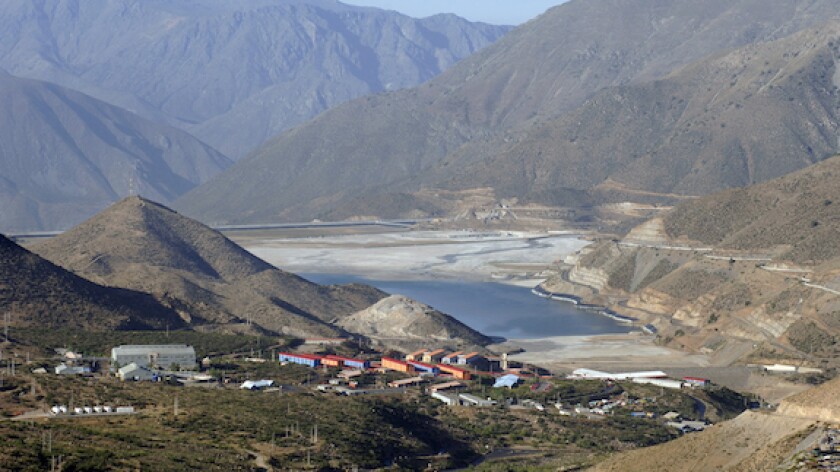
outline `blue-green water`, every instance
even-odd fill
[[[598,314],[579,310],[572,304],[544,299],[534,295],[526,288],[488,282],[448,281],[397,281],[371,280],[351,275],[337,274],[301,274],[306,278],[320,284],[366,283],[389,293],[405,295],[450,315],[469,326],[489,336],[524,339],[557,336],[627,333],[630,328]]]

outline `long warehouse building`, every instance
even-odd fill
[[[142,367],[156,367],[164,369],[170,369],[174,366],[184,370],[192,370],[196,368],[196,354],[193,346],[174,344],[172,345],[123,345],[112,348],[111,355],[111,361],[113,366],[125,366],[134,363]]]

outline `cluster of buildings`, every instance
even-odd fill
[[[623,373],[612,373],[583,368],[574,370],[567,378],[572,379],[592,379],[618,381],[630,381],[641,384],[649,384],[665,388],[677,389],[692,388],[700,387],[701,388],[709,386],[711,382],[707,379],[698,377],[684,377],[680,379],[671,379],[665,372],[659,371],[646,371]]]
[[[340,374],[348,377],[352,374],[361,375],[365,370],[375,367],[382,369],[406,373],[431,376],[448,375],[461,380],[469,380],[471,376],[471,371],[458,365],[470,366],[475,364],[480,356],[476,353],[469,354],[455,353],[454,357],[442,356],[428,356],[429,362],[420,361],[415,359],[422,358],[418,353],[408,355],[405,360],[384,357],[376,363],[363,359],[358,359],[332,355],[324,355],[281,352],[278,356],[279,362],[294,363],[314,368],[322,366],[341,368],[346,369]],[[435,364],[430,362],[441,362]],[[444,362],[445,357],[448,362]]]
[[[195,349],[191,346],[178,344],[171,345],[122,345],[113,348],[111,352],[111,365],[117,377],[124,381],[157,381],[160,377],[161,370],[166,371],[195,370],[197,366]]]
[[[496,402],[490,399],[485,399],[466,393],[450,393],[443,391],[438,390],[431,392],[431,396],[449,406],[463,406],[486,407],[493,406],[497,404]]]
[[[370,361],[362,359],[358,359],[333,355],[302,354],[294,353],[282,352],[278,354],[278,360],[282,363],[291,363],[303,365],[313,368],[321,366],[355,369],[366,369],[370,368]]]

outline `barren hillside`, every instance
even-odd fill
[[[138,197],[131,197],[120,202],[71,230],[34,247],[38,253],[71,271],[100,283],[147,292],[182,306],[184,311],[220,325],[251,323],[270,331],[298,335],[334,335],[340,332],[330,321],[370,306],[385,294],[369,286],[357,285],[323,287],[278,269],[255,257],[220,234],[161,205]]]
[[[383,299],[372,306],[340,320],[337,324],[348,331],[363,335],[385,346],[400,348],[409,343],[420,343],[426,347],[430,344],[453,346],[479,346],[489,344],[491,340],[448,315],[442,313],[426,305],[399,295],[395,295]]]
[[[602,241],[585,249],[565,279],[558,276],[545,284],[554,291],[575,291],[658,326],[662,343],[715,355],[731,343],[748,342],[756,347],[750,357],[755,361],[790,362],[836,368],[840,330],[840,257],[836,242],[840,214],[836,202],[840,197],[835,177],[840,174],[840,157],[835,157],[798,172],[763,184],[689,201],[632,231],[622,241]]]
[[[186,325],[176,311],[159,303],[150,295],[130,290],[101,286],[79,277],[24,249],[0,234],[0,311],[10,314],[12,326],[31,326],[53,328],[71,328],[97,331],[116,329],[151,329],[176,328]]]
[[[777,469],[796,453],[801,442],[806,446],[814,444],[802,441],[821,423],[835,423],[840,421],[840,407],[837,400],[840,396],[840,378],[784,400],[775,413],[746,412],[736,418],[711,427],[702,432],[690,434],[668,443],[620,454],[590,469],[597,472],[616,471],[705,471],[709,470],[758,472]]]

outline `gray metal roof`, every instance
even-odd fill
[[[194,355],[195,351],[192,346],[172,344],[174,345],[123,345],[112,348],[112,353],[127,355],[140,355],[150,353],[184,353],[188,352]]]

